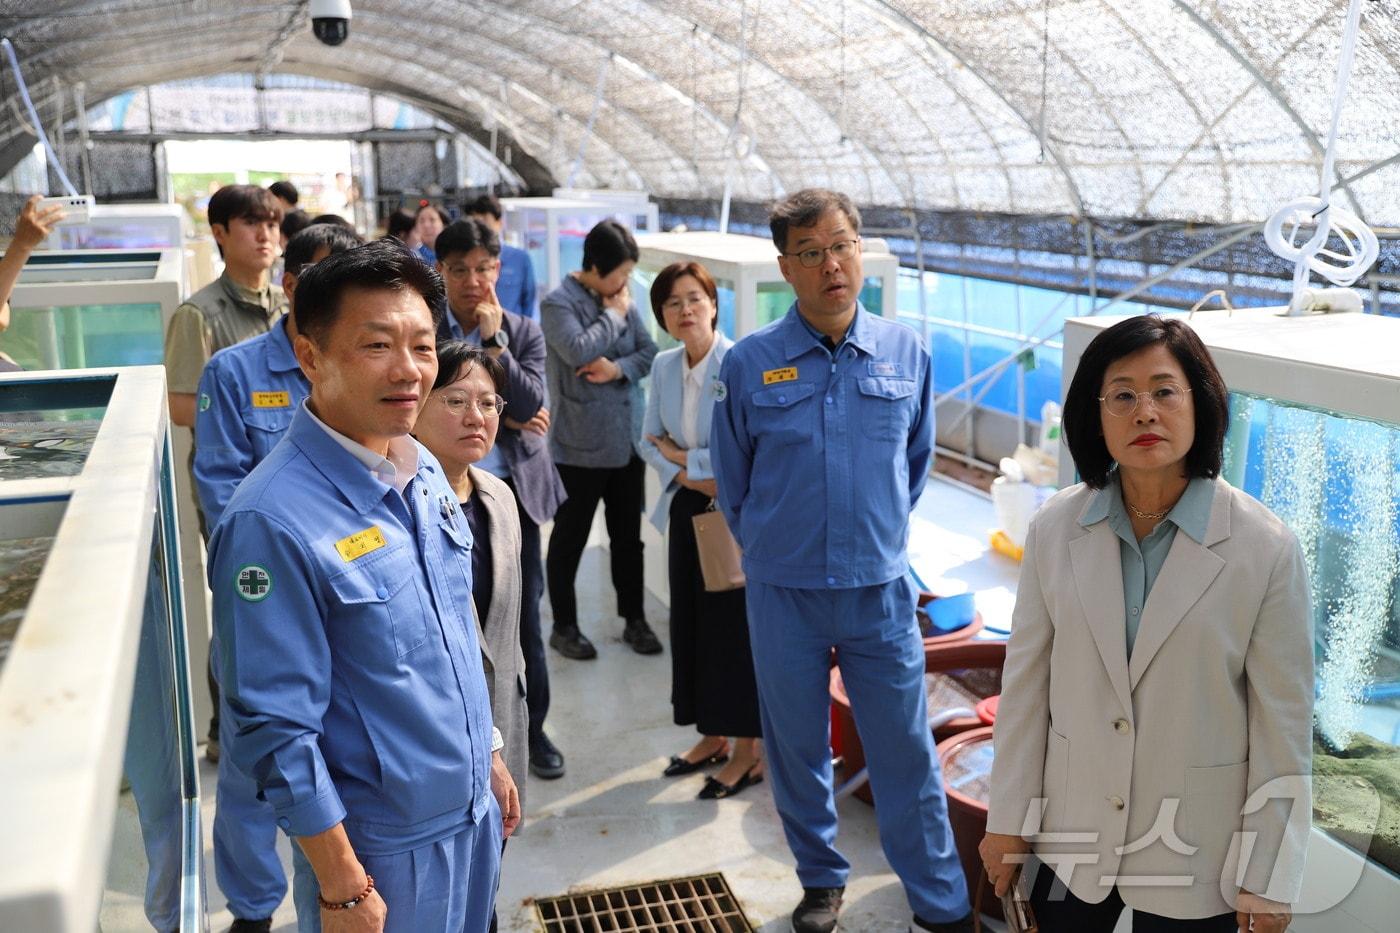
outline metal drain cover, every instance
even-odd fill
[[[577,893],[535,900],[536,911],[546,933],[627,933],[649,931],[656,933],[752,933],[753,929],[721,873],[715,873]]]

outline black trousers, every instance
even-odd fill
[[[1027,870],[1038,869],[1031,893],[1030,900],[1039,929],[1044,933],[1112,933],[1125,906],[1116,886],[1101,903],[1093,904],[1085,902],[1063,887],[1052,870],[1033,858],[1026,866]],[[1238,933],[1234,912],[1198,919],[1173,919],[1132,909],[1132,933]]]
[[[520,642],[525,664],[526,691],[529,737],[532,745],[543,733],[543,727],[550,703],[550,689],[545,647],[541,629],[540,606],[544,590],[544,570],[539,527],[520,504],[518,493],[511,479],[505,479],[515,495],[521,535],[521,591]]]
[[[594,468],[557,464],[568,497],[556,514],[546,560],[547,581],[556,630],[578,626],[575,577],[599,501],[603,503],[610,547],[612,581],[617,595],[617,613],[625,619],[643,618],[643,547],[640,536],[644,491],[644,462],[635,454],[627,465],[616,468]]]

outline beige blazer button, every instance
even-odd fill
[[[1130,729],[1130,725],[1126,719],[1120,718],[1113,721],[1113,727],[1116,732],[1122,734],[1128,733]]]
[[[1115,810],[1123,810],[1125,807],[1125,801],[1120,797],[1115,795],[1108,798]]]

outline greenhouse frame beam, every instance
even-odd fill
[[[1025,124],[1026,128],[1038,137],[1042,138],[1036,123],[1004,94],[1000,88],[985,75],[977,63],[943,38],[933,33],[924,26],[910,18],[905,12],[893,6],[886,0],[870,0],[870,2],[927,43],[945,52],[958,62]],[[1044,138],[1044,148],[1059,169],[1077,212],[1081,216],[1085,216],[1084,202],[1076,182],[1062,153],[1049,139]]]
[[[1284,112],[1295,125],[1320,162],[1325,156],[1325,148],[1317,135],[1297,111],[1279,91],[1275,84],[1265,76],[1258,66],[1217,28],[1205,19],[1183,0],[1173,0],[1174,5],[1179,9],[1237,62]],[[1357,216],[1365,221],[1364,212],[1358,199],[1346,180],[1339,178],[1325,180],[1329,191],[1339,186],[1345,192]]]

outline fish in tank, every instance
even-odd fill
[[[78,475],[90,452],[100,424],[97,420],[47,421],[0,421],[0,480],[10,480]]]

